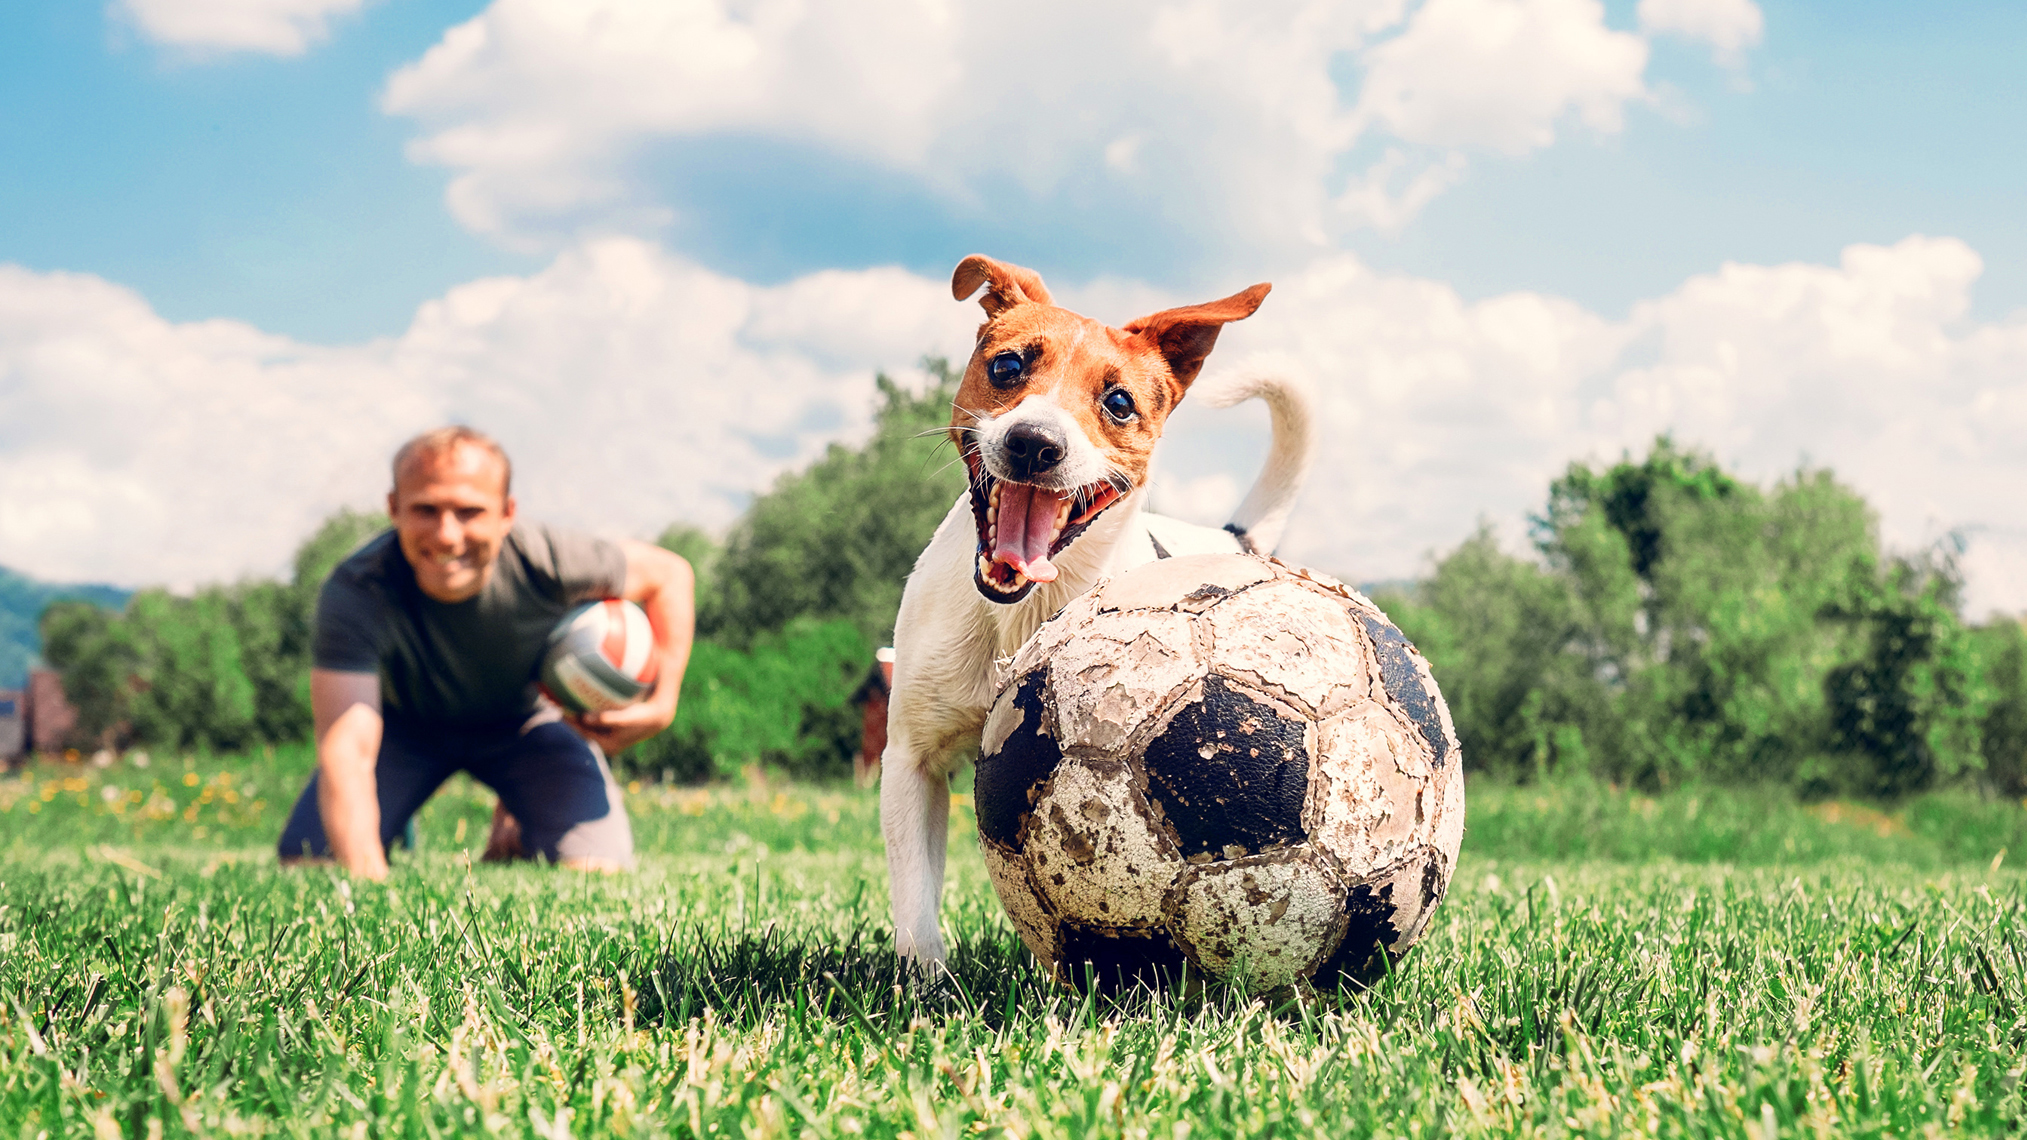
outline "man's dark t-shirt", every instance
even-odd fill
[[[621,595],[626,577],[625,555],[615,543],[581,534],[525,524],[515,526],[503,542],[490,579],[478,595],[461,603],[442,603],[423,594],[392,530],[382,533],[338,566],[322,588],[317,610],[312,662],[319,669],[379,674],[384,714],[416,723],[454,726],[488,724],[525,718],[536,708],[535,674],[550,630],[571,607],[584,601]]]

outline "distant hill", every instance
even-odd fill
[[[49,602],[60,599],[79,599],[116,609],[124,606],[131,592],[107,585],[45,583],[0,566],[0,690],[20,687],[41,646],[36,625],[43,609]]]

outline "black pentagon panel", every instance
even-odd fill
[[[1443,886],[1440,865],[1425,852],[1408,858],[1422,860],[1418,875],[1399,875],[1400,862],[1353,886],[1347,898],[1345,935],[1337,950],[1324,960],[1314,975],[1314,984],[1323,989],[1348,983],[1361,988],[1376,984],[1405,956],[1405,949],[1398,953],[1390,949],[1408,933],[1403,924],[1430,908],[1442,894]],[[1422,892],[1419,899],[1395,899],[1395,892],[1407,884]]]
[[[1182,706],[1162,732],[1142,751],[1150,794],[1174,830],[1183,856],[1230,857],[1229,847],[1250,855],[1277,845],[1298,843],[1307,837],[1300,818],[1307,790],[1309,759],[1304,739],[1307,722],[1287,715],[1215,673],[1205,679],[1202,699]]]
[[[1062,928],[1062,948],[1059,965],[1063,981],[1081,990],[1093,985],[1100,993],[1114,994],[1140,985],[1162,990],[1174,986],[1183,976],[1187,960],[1164,932],[1112,932],[1068,925]]]
[[[1369,987],[1384,977],[1395,960],[1387,949],[1401,934],[1393,925],[1395,909],[1391,899],[1394,884],[1386,883],[1376,890],[1372,884],[1362,883],[1353,889],[1347,903],[1347,928],[1341,945],[1319,968],[1314,976],[1314,985],[1326,989],[1348,983],[1358,987]]]
[[[1441,767],[1447,759],[1447,738],[1444,732],[1436,696],[1431,693],[1413,659],[1413,646],[1397,628],[1385,620],[1355,610],[1375,644],[1379,656],[1381,677],[1388,696],[1410,716],[1431,747],[1434,766]]]
[[[975,767],[974,801],[980,835],[1015,851],[1021,824],[1028,814],[1042,784],[1053,772],[1064,756],[1057,742],[1044,731],[1045,669],[1037,669],[1021,679],[1012,700],[1022,719],[997,751],[981,755]]]

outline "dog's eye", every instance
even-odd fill
[[[1129,392],[1122,388],[1113,388],[1104,395],[1101,401],[1105,409],[1112,418],[1119,422],[1123,423],[1133,419],[1137,410]]]
[[[1019,354],[1010,351],[997,354],[988,365],[988,377],[995,386],[1009,387],[1020,382],[1026,364]]]

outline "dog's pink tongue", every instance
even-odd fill
[[[1055,534],[1055,524],[1064,496],[1053,491],[1028,485],[1007,483],[1001,485],[993,557],[1009,564],[1035,582],[1052,582],[1058,575],[1048,557],[1050,544]]]

